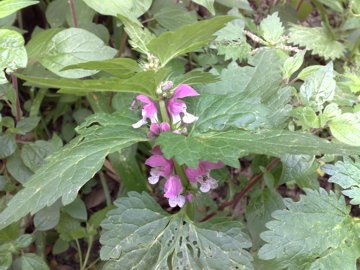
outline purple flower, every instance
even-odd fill
[[[218,169],[224,166],[225,165],[221,162],[217,162],[217,163],[206,161],[199,161],[198,167],[194,169],[195,168],[187,168],[186,167],[185,172],[190,182],[195,183],[199,183],[200,185],[200,191],[205,193],[213,189],[217,188],[218,185],[216,180],[211,177],[209,172],[213,169]]]
[[[187,107],[185,102],[179,99],[187,97],[198,96],[199,94],[192,88],[188,85],[187,84],[183,84],[178,86],[175,90],[173,95],[168,102],[167,107],[167,109],[172,118],[173,125],[178,123],[182,120],[184,123],[189,124],[195,122],[198,118],[195,116],[187,112]]]
[[[146,124],[147,124],[147,119],[150,119],[151,123],[157,123],[158,121],[157,113],[158,113],[157,107],[154,101],[150,98],[144,95],[137,95],[136,100],[140,101],[142,104],[142,112],[141,110],[142,115],[142,119],[140,120],[136,123],[131,126],[134,128],[138,128]]]
[[[172,207],[177,207],[175,206],[183,207],[185,203],[186,200],[184,196],[182,195],[181,194],[183,190],[182,182],[180,177],[176,175],[169,177],[164,186],[164,189],[165,193],[163,197],[168,198],[169,204]]]
[[[163,122],[161,123],[153,123],[150,125],[150,129],[151,135],[158,135],[163,132],[166,132],[170,130],[170,126],[167,122]]]
[[[173,171],[173,161],[171,160],[167,160],[163,155],[161,151],[160,147],[156,146],[152,151],[153,155],[148,158],[145,162],[145,164],[153,168],[150,171],[150,176],[148,180],[150,184],[156,184],[161,176],[167,179],[170,177]]]

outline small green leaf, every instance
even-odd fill
[[[59,76],[69,78],[81,78],[95,74],[98,71],[91,71],[78,69],[76,70],[62,70],[64,67],[89,61],[97,61],[109,59],[115,56],[117,52],[116,50],[105,45],[103,41],[93,34],[83,29],[77,28],[69,28],[55,34],[47,45],[39,60],[42,65]]]
[[[266,18],[262,20],[260,24],[260,28],[262,32],[262,35],[266,41],[272,44],[276,44],[282,41],[282,36],[284,33],[284,28],[282,24],[278,15],[278,12],[276,12],[271,15],[267,16]]]
[[[336,117],[329,122],[330,131],[335,138],[340,141],[347,144],[356,146],[360,146],[360,112],[356,113],[346,113]]]
[[[159,36],[151,40],[147,47],[148,47],[151,53],[158,57],[162,65],[165,66],[168,62],[176,57],[198,49],[206,45],[215,38],[214,33],[223,27],[228,22],[234,19],[234,17],[226,16],[221,16],[198,22],[178,28],[176,31],[163,33]]]
[[[23,184],[31,177],[33,173],[24,163],[20,155],[20,151],[16,151],[14,154],[7,159],[7,169],[12,176],[13,177],[19,182]]]
[[[8,83],[4,73],[5,68],[7,72],[12,72],[17,69],[26,67],[27,63],[27,54],[24,45],[24,40],[21,34],[15,31],[11,30],[4,29],[0,29],[0,84]],[[0,4],[9,1],[1,1]],[[1,5],[0,8],[1,11]]]
[[[12,14],[23,8],[33,5],[38,3],[38,1],[20,0],[4,0],[0,1],[0,18],[3,18]]]
[[[219,77],[211,73],[198,70],[192,70],[192,71],[180,76],[173,79],[174,83],[174,85],[184,84],[193,85],[205,84],[214,83],[218,81],[219,81]]]
[[[239,167],[239,163],[238,158],[249,154],[260,154],[279,157],[284,154],[299,154],[309,155],[330,154],[345,155],[360,154],[360,147],[349,146],[344,144],[332,143],[326,140],[310,134],[298,132],[292,132],[284,130],[272,130],[255,132],[240,130],[232,130],[225,132],[213,132],[195,135],[187,137],[170,133],[162,133],[156,141],[160,145],[163,152],[168,159],[174,157],[180,165],[184,164],[196,168],[199,160],[206,160],[214,162],[221,161],[230,166],[235,167]]]
[[[6,158],[7,157],[11,155],[15,152],[17,145],[16,147],[15,135],[13,134],[3,134],[5,135],[0,135],[0,159]]]
[[[253,269],[251,262],[253,257],[245,250],[251,247],[251,243],[248,238],[241,230],[241,224],[237,221],[232,221],[224,219],[218,219],[199,224],[195,224],[182,214],[170,215],[163,211],[159,205],[146,193],[139,194],[131,191],[128,197],[122,198],[115,201],[116,209],[110,211],[107,218],[101,225],[103,229],[100,241],[103,246],[99,254],[103,260],[111,260],[104,266],[105,270],[126,269],[142,270],[153,269],[233,269],[240,268],[246,270]]]
[[[313,54],[317,54],[327,60],[332,60],[343,57],[345,49],[344,45],[338,41],[333,39],[324,27],[315,27],[311,28],[298,25],[292,25],[289,31],[289,41],[297,45],[305,47],[307,50],[311,50]]]
[[[78,197],[77,197],[73,202],[67,205],[63,208],[64,211],[72,217],[79,220],[86,221],[87,219],[87,210],[84,202]]]
[[[24,135],[29,132],[36,128],[40,120],[40,117],[33,116],[33,117],[22,118],[16,125],[16,133]]]
[[[46,231],[54,228],[58,225],[60,218],[60,210],[61,204],[58,200],[57,202],[50,206],[42,209],[34,215],[34,225],[38,231]]]
[[[45,162],[45,158],[51,155],[54,151],[55,150],[53,146],[50,142],[41,140],[39,140],[32,143],[28,143],[23,146],[21,150],[21,157],[25,165],[34,172],[40,168]]]
[[[213,15],[215,15],[214,0],[193,0],[194,2],[207,8],[209,12]]]
[[[323,189],[318,190],[320,191],[306,190],[307,196],[302,195],[300,201],[294,202],[290,199],[284,199],[287,209],[275,211],[272,215],[274,219],[265,225],[269,230],[261,234],[261,238],[268,243],[259,250],[259,257],[264,260],[274,260],[281,265],[281,269],[287,269],[291,270],[302,269],[339,269],[356,270],[356,261],[360,254],[360,241],[354,229],[355,226],[353,218],[349,215],[350,209],[346,205],[343,197],[339,197],[332,192],[328,193]]]
[[[67,205],[75,199],[80,188],[102,167],[105,157],[112,152],[118,151],[137,142],[147,140],[143,131],[134,129],[130,125],[137,121],[134,119],[113,115],[99,114],[89,118],[78,129],[80,135],[64,147],[48,158],[46,164],[36,171],[36,173],[24,184],[24,188],[15,195],[9,202],[7,207],[0,215],[0,228],[3,228],[12,223],[18,220],[29,213],[35,213],[45,207],[51,205],[61,197],[63,205]]]
[[[14,262],[15,268],[14,266],[14,270],[50,270],[50,269],[45,262],[41,257],[35,254],[31,253],[24,253],[19,259]]]
[[[360,161],[359,157],[355,157],[353,161],[350,157],[344,157],[343,161],[339,161],[334,164],[336,165],[327,164],[322,167],[325,173],[330,174],[329,182],[335,183],[339,185],[344,189],[343,194],[351,198],[350,203],[356,205],[360,205]]]
[[[168,3],[168,4],[161,8],[156,12],[153,15],[160,25],[172,31],[180,27],[185,25],[190,24],[197,22],[197,17],[195,14],[189,13],[186,9],[179,5]]]
[[[306,52],[304,49],[303,51],[297,52],[293,57],[289,57],[284,63],[283,68],[283,77],[284,79],[288,79],[300,68],[303,63],[304,59],[304,56]]]

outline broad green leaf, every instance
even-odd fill
[[[334,77],[333,65],[331,61],[330,63],[322,67],[314,73],[305,79],[305,81],[302,85],[300,89],[300,94],[305,104],[311,106],[317,111],[321,110],[325,102],[330,102],[334,98],[336,86],[336,82]]]
[[[348,80],[344,82],[342,82],[342,84],[347,86],[350,90],[351,92],[356,93],[360,92],[360,75],[358,75],[354,73],[348,73],[350,72],[346,73],[345,72],[344,77]]]
[[[260,28],[262,33],[262,35],[266,41],[272,44],[276,44],[282,41],[282,36],[284,33],[284,28],[282,24],[278,15],[278,12],[276,12],[271,15],[267,16],[266,18],[262,20],[260,24]]]
[[[95,70],[103,71],[112,75],[116,76],[120,78],[126,78],[130,77],[136,73],[142,71],[139,65],[135,60],[128,58],[114,58],[116,59],[111,59],[103,61],[93,61],[72,65],[68,66],[62,70],[80,69]]]
[[[215,15],[214,0],[194,0],[194,2],[207,8],[209,12],[213,15]]]
[[[37,117],[36,116],[32,117],[22,118],[16,125],[16,133],[24,135],[29,132],[36,128],[40,120],[40,117]]]
[[[9,252],[1,252],[0,255],[0,270],[8,270],[12,263],[12,254]],[[1,245],[0,248],[1,250],[3,247],[3,245]],[[4,249],[5,249],[8,247],[6,246]]]
[[[298,25],[292,25],[289,31],[289,41],[297,45],[305,47],[307,50],[311,50],[313,54],[317,54],[327,60],[331,59],[332,60],[343,57],[345,49],[344,45],[338,41],[333,39],[324,27],[315,27],[311,28]]]
[[[159,36],[151,40],[147,46],[151,53],[158,57],[162,65],[165,66],[168,62],[176,57],[198,49],[206,45],[215,38],[214,33],[223,27],[228,22],[234,19],[234,17],[226,16],[220,16],[214,18],[198,22],[178,28],[176,31],[163,33]]]
[[[128,79],[110,78],[104,78],[96,80],[92,80],[62,79],[58,79],[49,77],[25,75],[16,73],[18,77],[25,80],[32,85],[43,87],[48,87],[60,89],[62,93],[85,95],[91,92],[119,92],[142,93],[151,97],[156,98],[155,92],[160,82],[164,80],[168,73],[168,69],[162,69],[158,72],[150,71],[140,72]]]
[[[342,0],[317,0],[321,3],[329,7],[335,11],[339,12],[343,12],[343,5],[344,1]]]
[[[155,12],[153,16],[157,21],[160,25],[171,31],[172,31],[180,27],[185,25],[190,24],[197,22],[197,18],[196,14],[188,12],[189,11],[179,5],[169,2],[164,6]]]
[[[274,219],[265,225],[269,230],[261,234],[261,238],[268,243],[259,250],[259,257],[264,260],[274,260],[280,264],[283,269],[293,270],[304,269],[339,269],[356,270],[356,261],[360,254],[360,241],[355,230],[355,222],[349,214],[350,208],[346,205],[343,197],[338,198],[338,196],[332,192],[328,194],[323,188],[318,191],[306,190],[307,195],[302,195],[300,201],[294,202],[290,199],[285,199],[286,210],[275,211],[272,215]]]
[[[277,192],[267,188],[257,192],[251,196],[249,203],[246,208],[246,213],[247,227],[252,238],[253,246],[253,250],[258,250],[264,242],[260,239],[260,233],[266,230],[265,223],[271,220],[271,213],[277,210],[282,209],[285,207],[281,196]]]
[[[124,25],[125,26],[125,30],[128,35],[130,39],[129,42],[133,49],[142,53],[146,54],[149,52],[148,45],[151,40],[155,38],[155,36],[146,28],[141,25],[138,21],[134,21],[130,19],[125,16],[118,15],[119,18]]]
[[[203,133],[208,131],[225,130],[233,127],[253,130],[261,128],[267,128],[271,127],[270,110],[260,102],[260,98],[247,98],[246,95],[241,94],[217,95],[202,94],[195,102],[192,113],[196,115],[199,119],[194,124],[192,132]]]
[[[100,0],[83,0],[86,4],[99,13],[103,15],[118,16],[116,15],[120,14],[124,16],[134,17],[136,18],[144,14],[150,7],[152,3],[152,0],[140,0],[142,1],[134,0],[130,0],[122,1],[116,0],[108,0],[104,1]]]
[[[39,255],[31,253],[25,253],[19,258],[14,262],[14,270],[50,270],[45,261]]]
[[[343,194],[351,198],[350,203],[356,205],[360,205],[360,161],[359,157],[355,157],[354,160],[348,157],[344,157],[343,161],[339,161],[334,164],[336,165],[327,164],[322,167],[325,173],[330,174],[329,182],[335,183],[339,185],[344,189]]]
[[[79,220],[86,221],[87,219],[87,210],[84,202],[78,197],[73,201],[73,202],[67,205],[63,208],[64,211],[72,217]]]
[[[58,200],[57,202],[50,206],[42,209],[34,215],[34,219],[33,221],[35,226],[37,230],[42,231],[46,231],[55,228],[58,224],[60,220],[60,210],[61,204]]]
[[[139,194],[131,191],[127,197],[114,201],[117,208],[108,212],[108,217],[101,224],[103,229],[100,241],[102,245],[100,255],[103,260],[111,260],[104,266],[105,270],[126,269],[146,270],[151,269],[243,269],[253,269],[251,255],[245,250],[251,247],[249,239],[241,230],[241,224],[237,221],[219,219],[196,225],[181,213],[174,215],[169,215],[146,193]]]
[[[4,0],[0,1],[0,18],[3,18],[12,14],[23,8],[33,5],[38,3],[38,1],[22,0]]]
[[[329,123],[330,130],[333,136],[338,140],[349,145],[360,146],[360,112],[356,113],[345,113],[331,120]]]
[[[8,82],[5,76],[4,71],[6,68],[6,72],[12,72],[17,69],[26,67],[27,63],[27,54],[24,45],[24,40],[21,34],[15,31],[11,30],[4,29],[0,29],[0,84],[4,84]],[[0,6],[2,2],[0,2]],[[1,5],[0,9],[1,11]]]
[[[62,240],[69,241],[85,238],[87,236],[87,232],[85,228],[86,227],[81,226],[81,222],[78,220],[73,218],[67,214],[62,212],[59,224],[56,227],[56,229],[59,234],[59,236]]]
[[[200,70],[193,70],[181,76],[180,76],[173,79],[174,83],[174,85],[184,84],[193,85],[205,84],[214,83],[218,81],[219,81],[219,77],[211,73],[202,71]]]
[[[306,51],[304,50],[301,51],[296,53],[293,57],[289,57],[284,63],[283,68],[283,77],[284,79],[288,79],[302,66],[304,59],[304,58]]]
[[[313,108],[309,107],[305,106],[307,107],[298,107],[294,109],[291,113],[292,116],[296,119],[295,122],[305,128],[319,128],[321,127],[320,123],[320,119]]]
[[[0,228],[3,228],[12,223],[18,220],[29,213],[35,213],[45,207],[51,205],[61,197],[63,205],[67,205],[75,199],[80,188],[102,167],[105,157],[112,152],[118,151],[137,142],[147,140],[143,131],[134,129],[130,126],[137,120],[128,117],[124,117],[113,115],[99,114],[89,118],[78,128],[79,136],[71,141],[71,142],[48,158],[46,164],[36,171],[36,173],[24,184],[24,188],[15,195],[10,201],[7,208],[0,215]]]
[[[360,147],[355,147],[337,143],[331,143],[326,140],[310,134],[298,132],[292,132],[284,130],[272,130],[255,132],[251,131],[237,130],[233,130],[225,132],[213,132],[191,136],[187,137],[170,133],[162,133],[156,142],[160,145],[163,152],[167,158],[174,157],[180,165],[185,164],[193,168],[197,166],[199,160],[206,160],[215,162],[221,161],[230,166],[239,167],[238,158],[249,154],[260,154],[279,157],[284,154],[298,154],[311,155],[328,154],[345,155],[360,154]]]
[[[7,159],[7,169],[11,175],[16,180],[22,184],[23,184],[32,176],[33,172],[26,166],[21,158],[20,153],[21,152],[17,151]]]
[[[13,134],[2,134],[4,135],[0,135],[0,159],[6,158],[7,157],[13,154],[16,150],[17,145],[16,147],[15,135]]]
[[[52,248],[52,254],[57,255],[62,253],[69,249],[70,246],[68,241],[66,241],[60,238],[58,238],[55,242]]]
[[[109,59],[114,57],[116,53],[116,50],[105,45],[104,42],[95,35],[83,29],[77,28],[69,28],[55,34],[47,45],[39,60],[42,65],[59,76],[69,78],[81,78],[95,74],[98,71],[91,71],[78,69],[74,70],[70,70],[63,71],[62,69],[67,66],[81,63],[89,61],[97,61]]]

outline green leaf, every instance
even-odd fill
[[[151,97],[156,98],[155,91],[160,83],[168,74],[168,69],[162,69],[157,72],[153,71],[147,71],[138,73],[128,79],[110,78],[104,78],[96,80],[59,79],[49,77],[25,75],[17,73],[18,77],[34,85],[44,87],[61,89],[60,93],[77,94],[83,95],[92,92],[119,92],[142,93]]]
[[[105,2],[101,0],[83,0],[86,4],[99,13],[103,15],[117,16],[118,14],[125,15],[130,17],[138,17],[144,14],[150,7],[152,3],[152,0],[144,0],[140,1],[136,0],[128,0],[124,1],[114,0],[106,0]]]
[[[282,24],[278,15],[278,12],[276,12],[271,15],[268,15],[266,18],[262,20],[260,24],[260,28],[262,33],[262,35],[266,41],[272,44],[276,44],[282,41],[282,36],[284,33],[284,28]]]
[[[307,51],[303,50],[299,52],[298,52],[292,57],[287,58],[283,66],[283,78],[285,79],[289,79],[302,65],[304,61],[304,57],[306,52]]]
[[[356,270],[356,260],[360,255],[360,241],[356,234],[354,221],[349,215],[350,209],[346,205],[343,197],[338,198],[338,196],[332,192],[328,194],[325,190],[321,189],[319,191],[307,190],[307,196],[301,196],[300,201],[294,202],[288,198],[284,200],[287,210],[280,210],[273,213],[274,220],[265,225],[269,230],[261,234],[261,238],[268,243],[259,250],[259,257],[264,260],[274,260],[280,264],[283,269],[293,270],[302,269],[339,269]]]
[[[24,253],[19,259],[14,262],[15,268],[14,266],[14,270],[50,270],[45,261],[39,256],[35,254],[31,253]]]
[[[105,71],[105,72],[120,78],[128,78],[132,76],[136,73],[142,71],[139,65],[135,60],[128,58],[115,58],[117,59],[112,59],[101,61],[91,61],[83,63],[68,66],[62,70],[80,69]]]
[[[24,135],[29,132],[36,128],[40,120],[40,117],[36,117],[35,116],[31,117],[23,118],[16,124],[16,133]]]
[[[125,16],[118,15],[119,18],[124,25],[125,26],[125,30],[128,35],[130,39],[129,42],[133,49],[142,53],[146,54],[149,52],[148,45],[151,40],[155,38],[155,36],[146,28],[141,25],[138,21],[134,21],[130,19]]]
[[[360,112],[356,113],[345,113],[331,120],[329,123],[330,130],[333,136],[338,140],[349,145],[360,146]]]
[[[45,162],[45,158],[51,155],[54,151],[54,147],[51,143],[51,142],[40,140],[39,140],[32,143],[28,143],[23,146],[21,150],[21,157],[25,165],[34,172],[40,168]]]
[[[21,152],[17,151],[7,159],[7,169],[12,176],[13,177],[19,182],[23,184],[32,176],[33,172],[26,166],[21,158],[20,153]]]
[[[81,78],[95,74],[98,71],[91,71],[78,69],[76,70],[62,70],[64,67],[75,64],[91,61],[105,60],[114,57],[118,51],[105,45],[103,41],[95,35],[83,29],[77,28],[69,28],[55,34],[47,45],[39,60],[42,65],[59,76],[69,78]]]
[[[27,63],[27,54],[24,45],[24,40],[21,34],[15,31],[4,29],[0,29],[0,84],[8,83],[7,82],[4,72],[5,68],[7,72],[12,72],[17,69],[26,67]],[[0,6],[2,2],[0,2]],[[0,9],[1,11],[1,5]]]
[[[223,27],[228,22],[234,19],[234,17],[226,16],[221,16],[198,22],[178,28],[175,32],[164,32],[159,36],[151,40],[147,47],[148,47],[151,53],[158,57],[162,65],[165,66],[168,62],[176,57],[198,49],[206,45],[215,38],[214,33]]]
[[[351,198],[350,203],[356,205],[360,205],[360,161],[359,157],[355,157],[354,160],[348,157],[344,157],[343,161],[339,161],[334,164],[336,165],[327,164],[322,167],[323,171],[331,176],[329,179],[329,182],[338,184],[344,189],[343,194]]]
[[[345,155],[360,154],[360,147],[355,147],[337,143],[331,143],[326,140],[310,134],[298,132],[292,132],[284,130],[273,130],[256,132],[239,130],[233,130],[225,132],[213,132],[195,135],[187,137],[170,133],[162,133],[156,142],[160,145],[163,152],[168,159],[174,157],[180,165],[184,164],[196,168],[199,160],[206,160],[214,162],[221,161],[230,166],[235,167],[239,167],[239,163],[238,158],[249,154],[260,154],[279,157],[284,154],[300,154],[309,155],[330,154]]]
[[[325,66],[324,66],[319,69],[314,73],[305,79],[305,81],[300,88],[300,94],[305,104],[311,106],[317,111],[321,110],[325,102],[330,102],[334,98],[336,86],[336,82],[334,78],[333,63],[331,62]]]
[[[20,0],[4,0],[0,1],[0,18],[3,18],[8,16],[16,12],[21,9],[38,3],[38,1]]]
[[[219,77],[213,74],[199,70],[193,70],[181,76],[180,76],[173,79],[175,85],[185,84],[192,85],[206,84],[213,83],[219,81]]]
[[[6,158],[7,157],[13,154],[16,150],[17,145],[16,147],[15,135],[13,134],[3,134],[5,135],[0,135],[0,159]]]
[[[171,4],[171,2],[169,2],[161,8],[155,12],[153,16],[157,21],[160,25],[172,31],[180,27],[185,25],[190,24],[197,22],[197,17],[194,13],[189,13],[186,9],[179,5],[175,4]]]
[[[344,56],[345,46],[337,40],[333,40],[330,35],[324,27],[315,27],[311,28],[298,25],[292,25],[289,31],[289,41],[297,45],[305,47],[307,50],[311,50],[313,54],[317,54],[327,60],[331,59],[332,60],[343,57]]]
[[[195,0],[192,2],[194,2],[207,8],[209,12],[213,15],[215,15],[214,0]]]
[[[327,6],[335,11],[339,12],[343,12],[343,2],[345,1],[341,0],[317,0],[321,3]]]
[[[34,225],[38,231],[46,231],[55,228],[58,224],[60,220],[60,210],[61,204],[58,200],[57,202],[50,206],[42,209],[34,215]]]
[[[62,212],[59,224],[56,227],[56,229],[60,235],[59,235],[62,240],[69,241],[75,240],[83,238],[87,236],[87,232],[85,228],[86,227],[81,226],[81,225],[80,221],[73,218],[67,214]]]
[[[131,128],[131,124],[137,121],[135,119],[113,115],[99,114],[87,119],[78,129],[80,135],[64,147],[48,158],[46,164],[36,171],[36,173],[24,184],[24,188],[15,195],[10,201],[7,208],[0,215],[0,228],[3,228],[12,223],[18,220],[29,213],[35,213],[45,207],[53,204],[57,199],[61,198],[64,206],[74,201],[80,188],[102,167],[105,157],[112,152],[118,151],[137,142],[147,140],[143,131]]]
[[[12,254],[9,252],[3,252],[5,253],[0,253],[0,270],[5,270],[9,269],[10,265],[11,267],[12,261]],[[1,249],[1,245],[0,247]]]
[[[259,236],[261,232],[266,230],[265,223],[271,220],[271,213],[276,210],[282,209],[285,207],[281,196],[276,192],[268,188],[257,192],[252,196],[246,208],[246,213],[247,227],[252,238],[253,245],[253,249],[258,250],[263,243],[264,243]]]
[[[73,202],[67,205],[63,208],[64,211],[72,217],[79,220],[86,221],[87,219],[87,210],[84,202],[78,197],[77,197]]]
[[[252,245],[248,238],[241,230],[240,222],[222,219],[199,224],[195,224],[182,214],[170,215],[163,211],[159,205],[146,193],[139,194],[131,191],[128,197],[115,201],[116,209],[109,211],[107,219],[102,222],[103,231],[100,240],[102,247],[100,255],[103,260],[111,260],[104,266],[105,270],[126,269],[192,269],[234,269],[238,268],[245,269],[253,269],[251,256],[246,250]]]

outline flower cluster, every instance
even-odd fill
[[[164,190],[164,197],[168,199],[170,207],[183,207],[186,201],[192,201],[192,193],[189,191],[200,186],[200,192],[207,192],[218,187],[217,181],[210,176],[210,170],[223,167],[223,163],[219,162],[199,161],[198,168],[185,168],[184,175],[188,179],[181,179],[175,168],[174,160],[165,158],[159,146],[155,146],[152,150],[151,155],[144,163],[151,168],[148,180],[150,184],[157,184],[161,179],[165,179]],[[136,96],[136,101],[141,104],[141,113],[142,117],[137,123],[133,124],[133,128],[140,128],[141,126],[150,124],[150,129],[149,137],[153,137],[158,135],[163,132],[172,132],[176,134],[181,134],[186,132],[186,127],[197,120],[198,118],[188,112],[186,104],[182,99],[186,97],[190,97],[199,96],[198,92],[186,84],[181,84],[172,91],[173,85],[172,81],[168,81],[160,84],[156,92],[166,106],[166,112],[166,116],[162,115],[159,117],[159,112],[157,103],[149,97],[142,95]]]

